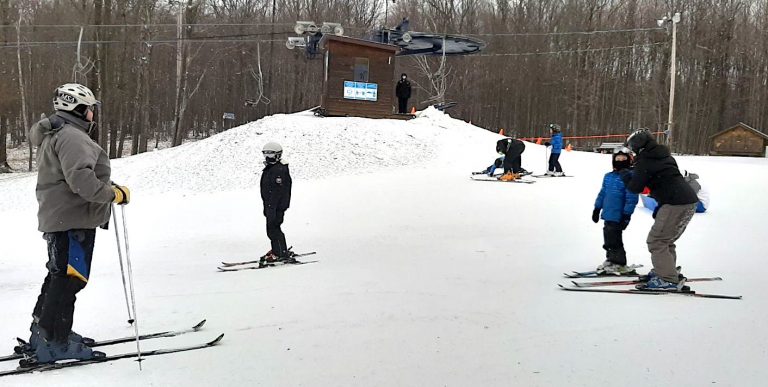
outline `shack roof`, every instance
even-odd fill
[[[320,49],[327,49],[327,43],[330,41],[335,41],[357,45],[358,45],[390,52],[395,53],[401,49],[398,46],[387,44],[380,43],[367,40],[329,34],[325,34],[320,41]]]
[[[768,140],[768,135],[742,122],[739,122],[739,123],[722,131],[716,133],[710,136],[710,138],[713,138],[737,128],[741,127],[753,132],[759,136],[767,140]]]

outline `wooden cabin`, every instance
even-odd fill
[[[766,146],[768,146],[768,135],[741,122],[736,125],[715,134],[710,137],[710,155],[739,156],[745,156],[762,157],[766,155]]]
[[[320,42],[321,49],[325,50],[324,63],[324,83],[320,111],[325,116],[350,116],[374,118],[396,118],[395,111],[396,101],[394,89],[396,84],[395,69],[395,55],[400,50],[397,46],[341,36],[325,34]]]

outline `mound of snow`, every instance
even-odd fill
[[[359,118],[319,118],[307,112],[302,113],[274,115],[227,131],[204,140],[165,150],[141,155],[114,162],[113,178],[142,191],[164,192],[170,190],[211,191],[257,187],[263,165],[261,151],[264,144],[271,141],[279,142],[284,148],[283,160],[289,164],[294,179],[320,178],[344,174],[369,173],[378,169],[408,165],[434,157],[434,145],[439,129],[447,127],[444,117],[437,126],[431,119],[421,119],[413,123],[395,120],[378,120]],[[464,122],[447,118],[455,124]]]
[[[258,186],[263,165],[261,151],[264,144],[271,141],[279,142],[284,148],[283,160],[289,164],[294,179],[312,179],[351,174],[364,174],[387,168],[400,167],[435,159],[438,148],[453,141],[457,137],[463,139],[473,136],[488,136],[493,134],[459,120],[433,108],[428,108],[411,121],[357,118],[319,118],[308,112],[273,115],[229,130],[206,139],[163,150],[112,161],[114,181],[128,186],[137,193],[190,192],[208,192],[246,189]],[[3,197],[2,207],[30,207],[36,205],[34,195],[35,174],[19,174],[2,179],[7,184],[0,184],[0,193]]]

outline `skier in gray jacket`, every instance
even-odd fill
[[[111,203],[126,204],[130,201],[129,189],[111,182],[110,160],[104,150],[88,136],[94,131],[94,108],[99,102],[87,87],[77,84],[65,84],[56,89],[54,99],[54,114],[35,123],[30,130],[30,139],[37,148],[38,177],[36,194],[39,205],[38,215],[39,227],[48,246],[47,274],[33,312],[29,352],[34,362],[49,363],[66,359],[90,359],[105,355],[87,347],[89,340],[71,332],[76,294],[86,286],[90,271],[96,228],[107,224],[110,216]]]

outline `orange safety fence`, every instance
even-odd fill
[[[629,134],[613,134],[611,135],[601,135],[579,136],[563,136],[563,140],[570,139],[587,139],[610,138],[625,138],[629,136]],[[526,141],[535,142],[539,145],[543,139],[548,139],[552,137],[525,137],[523,138],[518,138],[519,140]],[[664,134],[663,130],[656,132],[650,133],[654,135]]]

